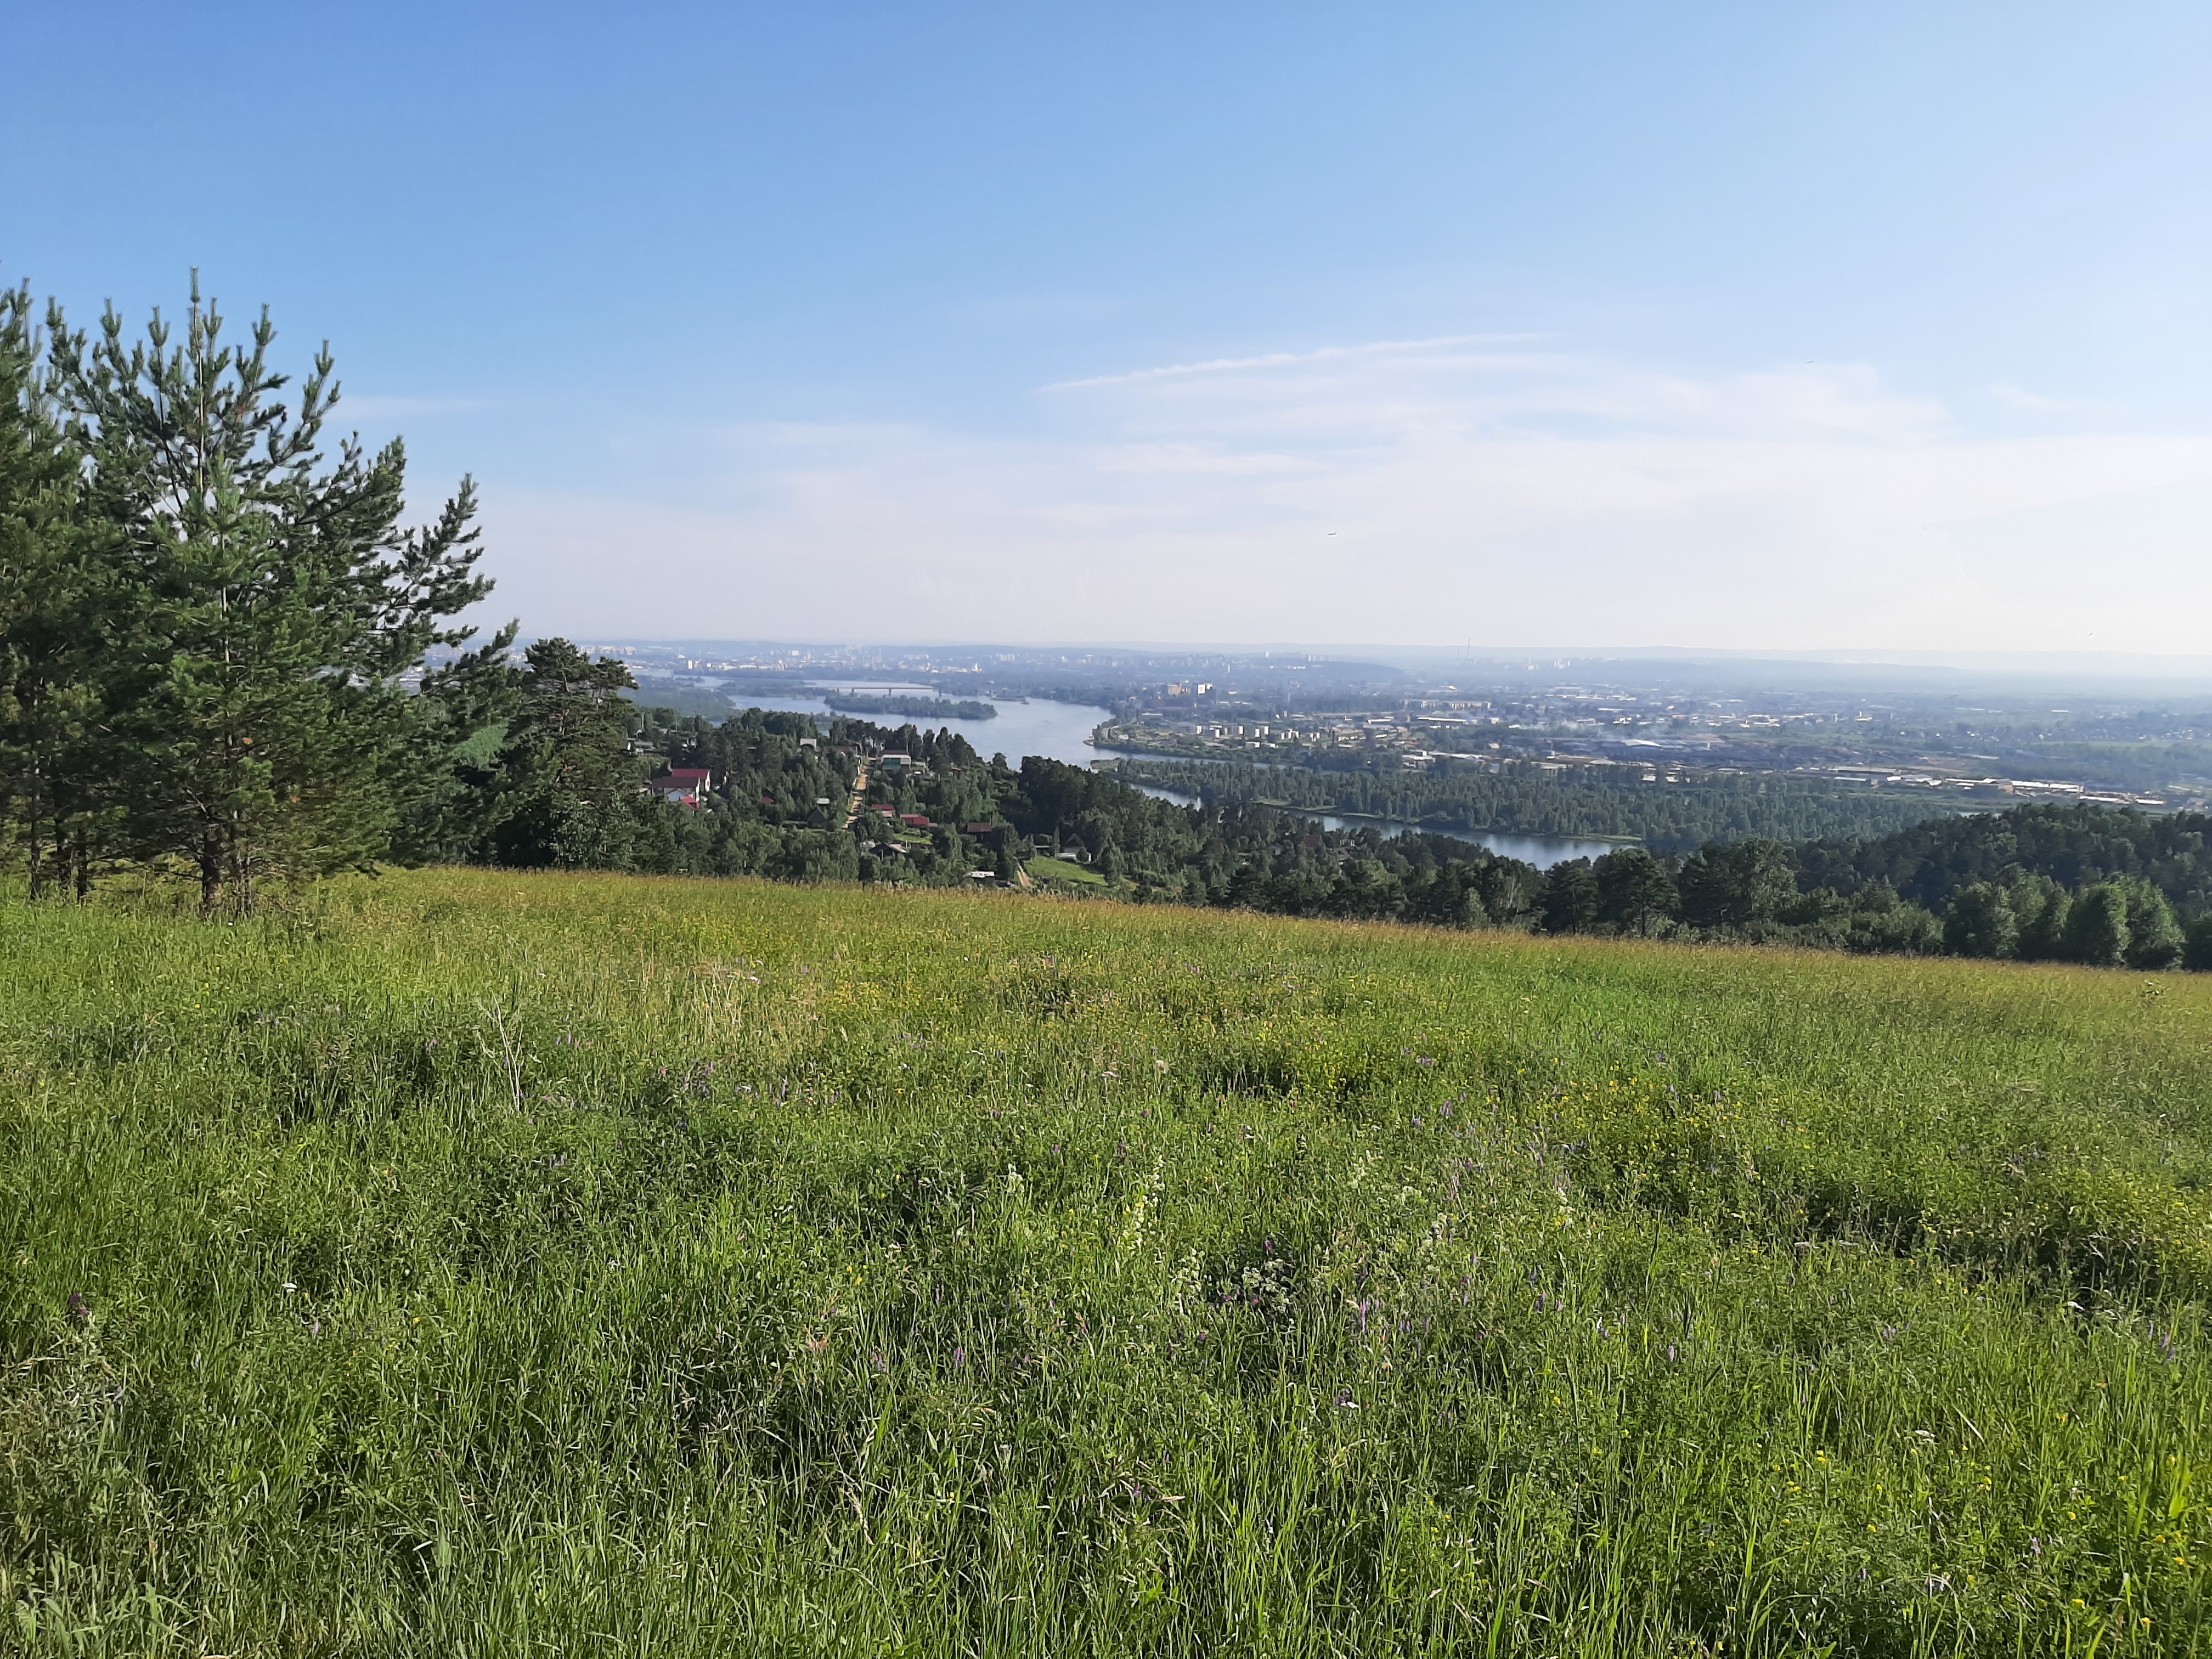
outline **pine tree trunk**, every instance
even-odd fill
[[[223,885],[224,862],[221,843],[212,831],[203,838],[198,857],[202,890],[201,913],[204,917],[213,915],[222,902]]]
[[[46,882],[42,843],[44,826],[35,772],[28,799],[27,848],[28,870],[28,896],[35,903],[44,896]]]

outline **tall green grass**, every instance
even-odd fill
[[[2209,1651],[2203,1548],[2212,1246],[2212,980],[1356,928],[994,895],[887,893],[617,878],[424,872],[336,890],[315,910],[220,927],[131,907],[8,909],[0,930],[0,1650],[32,1654],[2160,1654]]]

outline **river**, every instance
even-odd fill
[[[1099,706],[1034,699],[994,702],[999,716],[987,720],[935,720],[914,723],[958,732],[983,756],[1003,752],[1017,766],[1024,756],[1035,755],[1086,768],[1097,759],[1130,752],[1094,746],[1089,739],[1095,728],[1110,718],[1110,711]],[[1455,829],[1431,830],[1543,868],[1581,857],[1596,858],[1613,850],[1620,843],[1575,838],[1501,835]],[[750,697],[738,696],[738,705],[828,716],[833,712],[823,698]],[[932,687],[877,683],[837,682],[824,688],[877,695],[933,696]],[[1347,819],[1334,814],[1304,812],[1332,830],[1382,827],[1388,833],[1403,833],[1408,826],[1392,826],[1374,819]],[[1192,794],[1157,787],[1137,785],[1146,793],[1184,805],[1198,804]],[[892,715],[858,715],[895,729],[904,718]]]
[[[1109,709],[1096,706],[1030,698],[1026,701],[994,701],[998,717],[988,720],[914,719],[912,723],[933,729],[948,728],[962,735],[983,757],[1003,751],[1017,767],[1024,756],[1036,755],[1086,768],[1103,753],[1089,743],[1091,732],[1111,716]],[[822,698],[755,697],[736,694],[737,705],[830,716],[834,712]],[[878,696],[936,696],[932,687],[841,681],[824,687]],[[903,715],[853,714],[892,730],[908,720]]]

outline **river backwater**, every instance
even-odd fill
[[[1004,753],[1017,767],[1024,756],[1036,755],[1088,769],[1095,760],[1130,753],[1091,744],[1091,732],[1110,718],[1110,711],[1099,706],[1032,699],[994,702],[999,715],[990,720],[914,720],[913,724],[960,732],[981,755]],[[1596,858],[1613,850],[1620,843],[1578,838],[1505,835],[1464,830],[1427,827],[1428,832],[1441,834],[1542,868],[1582,857]],[[739,695],[737,705],[830,716],[834,712],[823,698],[749,697]],[[1413,826],[1315,812],[1300,813],[1334,831],[1378,827],[1387,834],[1404,833]],[[874,695],[933,696],[928,687],[838,682],[834,688]],[[1158,787],[1137,785],[1146,794],[1185,805],[1198,804],[1195,795]],[[907,722],[905,717],[886,714],[855,714],[891,729]]]
[[[1387,836],[1419,832],[1439,835],[1484,848],[1500,856],[1522,860],[1540,869],[1583,857],[1594,859],[1619,849],[1622,842],[1577,838],[1514,836],[1436,825],[1412,825],[1374,818],[1347,817],[1329,813],[1286,809],[1320,823],[1328,830],[1343,831],[1376,828]],[[1200,804],[1197,797],[1188,793],[1143,784],[1132,784],[1144,793],[1184,806]]]

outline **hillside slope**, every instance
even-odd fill
[[[1339,927],[1152,908],[710,882],[424,872],[340,888],[316,914],[219,927],[116,908],[10,909],[0,923],[0,1626],[22,1653],[2172,1653],[2206,1650],[2207,1295],[2212,1293],[2212,979]]]

